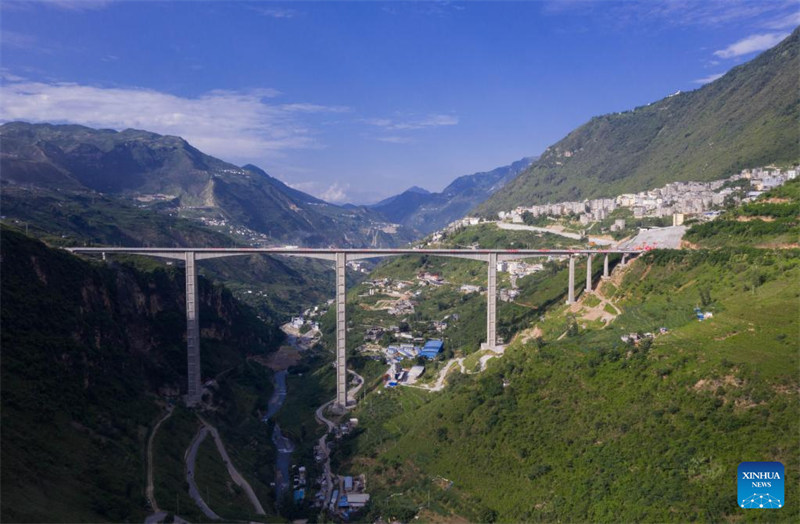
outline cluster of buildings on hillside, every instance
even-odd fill
[[[314,483],[320,488],[313,500],[313,507],[326,510],[329,515],[341,521],[349,521],[355,513],[364,508],[370,500],[370,495],[366,491],[366,476],[362,474],[357,476],[333,474],[331,480],[333,484],[329,487],[324,475],[319,476]],[[358,426],[358,418],[351,418],[333,428],[336,441],[349,434]],[[318,445],[314,447],[315,460],[320,463],[325,460],[325,454]],[[294,499],[296,503],[303,500],[303,495],[299,493],[296,487]],[[328,445],[332,448],[335,444],[331,441]],[[297,485],[297,476],[294,481]]]
[[[439,274],[427,272],[420,272],[417,276],[417,280],[419,285],[426,286],[431,286],[438,287],[444,285],[446,282]]]
[[[425,370],[425,366],[421,365],[415,365],[410,368],[403,368],[401,364],[395,361],[390,364],[389,369],[384,378],[384,386],[390,388],[395,387],[399,384],[413,384],[421,377]]]
[[[442,352],[444,345],[442,340],[435,339],[427,341],[423,347],[417,347],[409,345],[393,346],[389,346],[385,352],[389,366],[388,372],[384,375],[384,386],[389,388],[394,387],[400,384],[413,384],[425,372],[425,366],[420,364],[415,365],[409,368],[404,368],[401,363],[403,360],[410,359],[422,358],[430,360],[435,358]]]
[[[388,314],[395,316],[401,316],[406,315],[413,314],[415,310],[415,305],[412,301],[404,299],[400,299],[395,302],[388,310]]]
[[[354,271],[364,273],[368,273],[370,269],[370,265],[364,261],[360,260],[351,260],[346,262],[347,267]]]
[[[313,331],[319,331],[319,324],[317,321],[313,321],[302,316],[297,316],[291,318],[290,324],[294,329],[301,330],[305,324]]]
[[[760,168],[743,171],[728,178],[709,182],[675,182],[656,189],[634,193],[621,194],[614,198],[601,198],[576,202],[563,202],[525,207],[521,206],[509,211],[498,212],[499,219],[516,223],[524,223],[523,215],[528,212],[534,217],[553,217],[576,216],[583,225],[607,219],[612,212],[620,208],[630,209],[634,218],[675,216],[676,226],[682,223],[683,215],[701,215],[713,209],[723,206],[729,197],[737,201],[755,198],[763,192],[778,186],[797,177],[800,166],[784,171],[778,169]],[[745,196],[741,196],[740,185],[734,183],[746,179],[749,183]]]
[[[257,232],[243,225],[235,225],[224,218],[218,217],[211,217],[201,216],[196,219],[206,226],[216,229],[221,229],[233,236],[241,238],[247,241],[250,245],[255,247],[264,246],[269,246],[274,244],[274,240],[268,235]],[[172,216],[180,216],[180,213],[168,213]],[[298,247],[296,246],[283,246],[286,247]]]
[[[443,349],[443,341],[438,339],[429,339],[421,346],[416,346],[412,344],[401,344],[389,345],[384,352],[388,360],[396,360],[413,359],[419,357],[430,359],[436,358]]]
[[[327,509],[332,516],[340,518],[345,521],[348,521],[353,513],[363,508],[369,501],[370,495],[365,492],[366,486],[366,480],[364,474],[357,477],[347,476],[338,476],[338,488],[333,490]]]
[[[509,261],[502,261],[497,263],[497,272],[508,272],[512,277],[519,278],[535,273],[544,269],[543,263],[531,263],[520,260],[513,260]]]
[[[377,343],[383,338],[385,334],[389,334],[391,338],[401,342],[400,346],[395,345],[394,347],[402,347],[405,345],[424,345],[426,339],[421,336],[415,336],[407,327],[404,331],[399,325],[393,325],[386,327],[375,325],[367,327],[363,337],[365,342],[370,343]],[[445,316],[441,321],[435,320],[430,322],[430,330],[440,333],[446,330],[451,322],[458,321],[461,316],[456,313]]]

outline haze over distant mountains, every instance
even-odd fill
[[[799,160],[798,125],[800,118],[800,99],[798,92],[800,29],[796,29],[783,42],[749,62],[734,68],[720,78],[694,91],[672,95],[654,103],[625,112],[595,117],[546,150],[527,170],[477,208],[476,212],[486,216],[518,206],[614,195],[657,187],[673,181],[714,180],[744,169],[776,162],[795,162]]]
[[[239,167],[203,153],[181,138],[130,129],[124,131],[98,130],[76,125],[30,124],[22,122],[13,122],[0,126],[0,140],[4,143],[0,160],[3,182],[53,189],[81,192],[95,191],[123,198],[153,209],[190,218],[223,221],[235,227],[243,226],[280,242],[311,246],[391,246],[411,241],[411,233],[386,222],[381,215],[363,206],[335,206],[290,187],[253,165]]]
[[[475,173],[457,178],[440,193],[432,193],[416,186],[410,188],[401,194],[390,197],[370,206],[381,213],[388,219],[425,234],[432,232],[465,215],[473,208],[484,201],[514,178],[534,161],[537,157],[526,157],[511,164],[486,172]]]
[[[608,196],[656,187],[674,181],[718,179],[743,169],[772,162],[800,162],[796,125],[800,118],[797,75],[799,69],[800,30],[795,30],[786,40],[746,64],[738,66],[719,79],[695,91],[679,93],[631,111],[595,117],[546,150],[539,158],[526,158],[488,172],[459,177],[438,194],[416,187],[370,206],[334,205],[292,188],[253,165],[239,167],[202,153],[181,138],[134,130],[97,130],[75,125],[8,123],[0,127],[0,166],[4,183],[81,192],[100,192],[132,202],[138,206],[188,218],[221,221],[265,235],[277,242],[313,246],[390,246],[404,244],[470,213],[488,216],[521,205]]]

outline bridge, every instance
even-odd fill
[[[586,292],[592,292],[592,259],[603,254],[603,278],[609,277],[609,254],[622,254],[622,266],[626,263],[628,257],[642,253],[641,249],[518,249],[390,249],[248,248],[169,248],[147,247],[87,247],[66,249],[77,254],[101,254],[104,260],[109,254],[128,254],[180,260],[185,261],[186,297],[188,387],[185,399],[188,406],[196,406],[201,400],[200,334],[199,325],[199,298],[197,292],[197,261],[235,256],[258,255],[304,257],[332,261],[336,272],[336,379],[337,391],[334,409],[343,413],[347,406],[346,383],[346,288],[345,281],[347,261],[406,255],[425,255],[467,259],[488,262],[487,299],[487,338],[483,348],[494,350],[497,344],[496,326],[497,262],[537,257],[568,257],[569,271],[567,304],[575,303],[575,260],[580,257],[587,257]]]

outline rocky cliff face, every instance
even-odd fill
[[[67,520],[84,521],[141,519],[143,510],[143,450],[146,429],[158,414],[156,392],[186,392],[186,371],[184,276],[182,268],[153,265],[148,270],[137,269],[127,261],[102,263],[83,260],[65,252],[51,249],[21,234],[3,228],[0,238],[2,298],[1,316],[3,357],[2,376],[2,521],[48,521],[54,514],[71,515]],[[280,339],[275,325],[259,320],[251,310],[237,301],[226,289],[199,280],[203,378],[209,378],[244,361],[247,355],[268,352]]]

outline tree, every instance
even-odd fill
[[[707,286],[699,289],[700,298],[702,306],[708,306],[712,301],[710,290]]]

